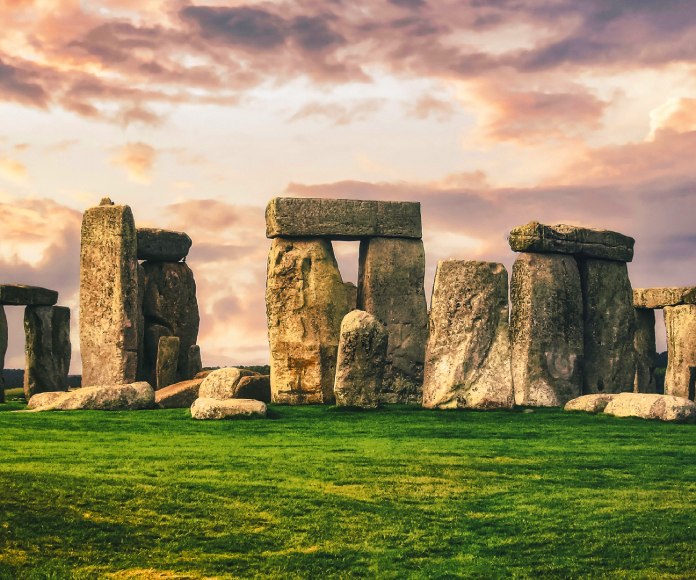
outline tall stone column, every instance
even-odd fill
[[[582,394],[582,377],[584,346],[582,289],[577,263],[571,255],[521,253],[514,264],[511,285],[511,307],[512,370],[516,404],[535,406],[560,406]]]
[[[80,339],[83,370],[83,386],[135,383],[138,368],[139,320],[138,272],[136,230],[132,213],[128,206],[116,205],[106,198],[100,206],[88,209],[83,216],[81,235],[80,276]]]
[[[381,403],[420,403],[422,399],[423,371],[428,330],[428,315],[424,289],[425,261],[423,242],[419,239],[391,238],[376,237],[361,241],[360,250],[358,293],[358,308],[370,313],[387,326],[388,336],[387,364],[383,380]]]
[[[601,259],[579,259],[578,263],[582,288],[584,312],[584,379],[583,394],[632,392],[635,378],[635,314],[633,304],[633,294],[626,263]]]
[[[0,306],[0,403],[5,403],[5,395],[4,366],[5,359],[8,343],[8,328],[6,314],[3,306]]]
[[[330,241],[316,238],[292,239],[278,237],[273,239],[268,259],[266,299],[269,339],[271,356],[271,389],[273,402],[291,404],[328,403],[334,400],[333,390],[341,321],[349,310],[347,296]]]
[[[656,360],[656,346],[655,313],[653,309],[635,308],[636,329],[634,342],[636,362],[636,372],[634,386],[634,392],[643,393],[656,393],[656,380],[655,376]]]
[[[27,400],[37,393],[53,391],[66,391],[68,387],[68,375],[71,358],[70,323],[70,309],[66,307],[50,306],[27,306],[25,310],[24,323],[26,339],[26,360],[24,380],[24,393]]]
[[[696,369],[696,303],[674,306],[668,306],[664,308],[667,333],[668,357],[668,365],[665,380],[665,394],[687,398],[696,399],[696,384],[696,372],[692,369]]]

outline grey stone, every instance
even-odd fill
[[[422,397],[423,369],[428,331],[428,315],[424,289],[425,259],[422,241],[396,238],[374,238],[361,242],[360,249],[358,296],[358,308],[372,314],[386,326],[389,339],[386,367],[380,399],[381,403],[421,403]]]
[[[185,258],[188,254],[192,244],[192,240],[186,233],[153,228],[137,228],[138,259],[150,261],[173,262],[177,262]]]
[[[94,410],[115,411],[148,409],[154,407],[154,389],[145,381],[131,384],[84,387],[56,395],[47,393],[37,394],[29,401],[29,406],[34,411],[63,410]],[[38,397],[40,398],[38,402],[33,400]]]
[[[157,362],[159,342],[162,337],[170,337],[174,335],[169,328],[157,323],[146,322],[143,343],[142,372],[142,378],[152,385],[157,385]]]
[[[604,413],[618,417],[633,417],[674,422],[696,422],[696,404],[686,398],[668,395],[633,393],[622,393],[615,396],[605,408]]]
[[[132,212],[128,206],[105,205],[88,209],[83,216],[81,238],[80,275],[80,343],[83,367],[82,381],[84,386],[133,383],[138,373],[138,358],[139,338],[141,334],[140,322],[136,233]]]
[[[5,394],[4,367],[5,359],[8,343],[8,327],[6,315],[4,307],[0,305],[0,403],[5,403]]]
[[[138,329],[137,344],[137,380],[150,382],[151,385],[156,385],[156,378],[154,372],[152,377],[146,376],[145,361],[145,339],[146,325],[143,310],[145,287],[145,275],[144,268],[139,263],[137,268],[138,282],[138,297],[137,320]],[[154,364],[150,367],[154,369]]]
[[[665,323],[667,330],[668,362],[665,379],[665,394],[687,398],[692,400],[696,399],[696,305],[680,305],[676,306],[665,307]]]
[[[593,229],[561,224],[549,226],[535,222],[531,222],[525,225],[514,228],[509,235],[509,243],[512,250],[516,252],[553,253],[571,254],[579,257],[604,259],[627,262],[632,262],[635,239],[613,231]]]
[[[636,308],[651,309],[662,309],[666,307],[687,304],[696,304],[696,287],[662,287],[658,288],[648,288],[634,289],[633,294],[634,305]]]
[[[166,327],[172,334],[180,339],[180,347],[177,371],[178,379],[188,379],[189,352],[191,347],[197,343],[200,319],[198,304],[196,296],[196,285],[193,273],[186,263],[154,262],[144,262],[145,282],[143,309],[147,325],[156,324]],[[146,340],[145,362],[152,361],[154,357],[147,349],[153,346]],[[146,368],[145,377],[151,369]]]
[[[635,375],[635,313],[633,305],[633,296],[626,263],[603,260],[584,259],[578,261],[583,295],[584,315],[584,381],[583,394],[629,392],[633,390]]]
[[[191,415],[193,419],[202,420],[213,420],[230,419],[244,417],[266,417],[267,409],[266,404],[258,400],[244,399],[225,399],[223,400],[210,398],[200,397],[193,404],[191,408]]]
[[[237,384],[235,391],[234,398],[245,399],[252,399],[262,401],[266,403],[271,402],[271,396],[270,375],[253,375],[242,377]]]
[[[158,390],[173,384],[177,383],[177,370],[179,357],[180,343],[179,337],[173,336],[163,336],[159,338],[157,354],[156,377],[156,389]]]
[[[572,411],[585,412],[595,414],[603,412],[606,407],[617,394],[608,394],[604,393],[602,394],[594,394],[584,395],[567,402],[564,407],[564,411]]]
[[[521,253],[515,262],[511,282],[511,314],[512,370],[516,404],[527,406],[561,406],[582,394],[583,377],[582,373],[584,347],[583,308],[580,278],[576,260],[572,257],[559,254],[543,254]]]
[[[272,402],[288,404],[305,404],[328,403],[334,401],[333,390],[340,324],[348,309],[345,290],[330,241],[318,239],[292,240],[277,237],[272,243],[268,260],[266,302],[270,349]]]
[[[6,284],[0,286],[0,305],[29,306],[51,306],[56,304],[58,299],[58,292],[44,288],[24,285],[12,285]]]
[[[229,399],[236,398],[239,384],[243,377],[253,376],[257,373],[244,369],[229,367],[215,370],[205,377],[201,385],[199,393],[200,397],[216,399]]]
[[[656,382],[655,371],[657,364],[656,339],[655,325],[656,323],[654,310],[649,309],[635,308],[635,314],[636,328],[634,344],[636,363],[636,372],[634,384],[634,392],[643,393],[656,393]]]
[[[366,312],[359,310],[353,310],[344,317],[341,326],[334,391],[337,406],[364,408],[376,408],[378,404],[386,362],[388,339],[386,328],[377,318]]]
[[[357,304],[358,288],[354,283],[350,282],[344,282],[347,297],[346,299],[349,310],[353,310],[357,308]]]
[[[201,351],[199,345],[192,345],[189,349],[188,360],[188,369],[186,375],[186,377],[190,379],[195,378],[197,374],[201,372],[203,368],[202,364]]]
[[[193,379],[186,381],[176,383],[155,391],[155,404],[160,408],[189,408],[199,396],[199,389],[204,379]]]
[[[71,358],[70,319],[70,309],[65,307],[49,306],[28,306],[25,310],[24,320],[25,334],[25,348],[26,358],[24,378],[24,393],[27,400],[37,393],[49,391],[66,391],[68,387],[68,375]]]
[[[269,203],[266,210],[266,226],[268,238],[293,238],[320,237],[339,240],[358,240],[370,237],[392,237],[421,239],[422,235],[420,204],[415,202],[364,201],[339,199],[287,198],[274,198]]]
[[[508,273],[502,264],[474,261],[446,260],[438,263],[431,303],[429,333],[425,362],[425,374],[423,390],[423,406],[427,408],[473,408],[477,409],[512,408],[514,401],[511,360],[508,295]]]

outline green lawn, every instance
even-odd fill
[[[90,578],[112,574],[117,578],[288,577],[452,578],[457,577],[693,577],[696,573],[696,427],[543,410],[534,412],[436,412],[397,406],[374,412],[347,412],[327,407],[271,407],[273,419],[194,423],[186,410],[147,411],[116,413],[82,412],[32,414],[1,412],[23,407],[18,401],[0,406],[0,578]]]

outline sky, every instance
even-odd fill
[[[187,231],[194,241],[188,262],[196,276],[201,317],[200,343],[205,365],[253,364],[268,361],[264,298],[266,257],[270,243],[265,237],[264,209],[269,199],[278,195],[421,201],[427,265],[426,294],[430,294],[436,261],[447,258],[500,261],[510,270],[514,257],[505,240],[510,228],[533,220],[612,229],[636,238],[636,255],[629,268],[634,287],[696,284],[696,10],[692,0],[311,0],[258,2],[165,0],[0,0],[0,281],[33,284],[60,290],[60,304],[72,307],[73,373],[80,370],[78,331],[79,233],[82,212],[105,196],[131,206],[138,225]],[[22,309],[7,308],[11,335],[5,368],[23,368]],[[357,281],[357,243],[334,245],[345,280]]]

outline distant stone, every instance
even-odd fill
[[[137,228],[138,260],[145,260],[155,262],[177,262],[185,258],[188,254],[192,244],[192,240],[186,233],[154,228]]]
[[[514,405],[513,384],[511,370],[511,355],[508,296],[508,274],[503,264],[476,261],[447,260],[438,262],[431,302],[429,336],[426,353],[423,393],[423,406],[427,408],[473,408],[477,409],[510,408]]]
[[[199,391],[199,396],[204,398],[221,399],[231,399],[236,397],[239,383],[243,377],[252,376],[257,375],[252,371],[231,367],[215,370],[205,377]]]
[[[28,306],[25,310],[24,320],[25,334],[25,351],[26,357],[24,379],[24,393],[27,400],[37,393],[49,391],[68,391],[68,375],[71,358],[70,319],[70,309],[65,307],[49,306]]]
[[[202,362],[200,346],[198,345],[193,345],[189,348],[188,363],[188,370],[186,374],[187,378],[193,378],[197,376],[201,372],[203,367]]]
[[[634,347],[636,362],[636,372],[634,384],[634,392],[643,393],[656,393],[656,382],[655,371],[657,364],[656,339],[656,326],[655,311],[651,309],[636,308],[635,312],[636,330],[634,342]]]
[[[5,403],[5,393],[4,368],[5,358],[8,345],[8,327],[6,315],[4,307],[0,305],[0,403]]]
[[[266,403],[271,402],[271,398],[270,375],[254,375],[250,376],[245,376],[240,379],[235,390],[234,398],[243,399],[252,399],[262,401]]]
[[[557,253],[574,255],[580,257],[605,259],[626,262],[632,262],[635,239],[613,231],[593,229],[561,224],[549,226],[535,222],[531,222],[525,225],[514,228],[509,235],[509,243],[512,250],[516,252],[549,253]]]
[[[687,398],[692,400],[696,399],[696,305],[681,305],[665,307],[664,312],[667,332],[668,364],[665,377],[664,390],[665,394]]]
[[[564,405],[564,411],[574,411],[591,413],[595,414],[603,412],[608,404],[618,395],[615,394],[589,394],[573,399]]]
[[[173,336],[172,330],[158,323],[154,323],[147,321],[145,325],[143,354],[141,362],[142,370],[142,378],[152,385],[157,385],[157,359],[160,339],[164,337],[169,337]]]
[[[51,306],[56,304],[58,299],[58,292],[44,288],[32,286],[20,285],[12,285],[6,284],[0,286],[0,305],[27,306]]]
[[[199,389],[204,379],[193,379],[170,385],[164,388],[160,389],[155,392],[155,404],[161,408],[189,408],[199,396]]]
[[[386,363],[388,340],[386,328],[375,316],[360,310],[353,310],[344,317],[341,326],[334,391],[337,406],[364,408],[376,408],[378,405]]]
[[[113,206],[114,204],[114,202],[109,197],[105,197],[101,199],[99,206]]]
[[[662,309],[666,307],[690,304],[696,304],[696,287],[661,287],[659,288],[642,288],[633,290],[633,300],[635,308],[652,309]]]
[[[75,390],[57,394],[57,395],[46,393],[35,395],[29,400],[29,405],[33,411],[65,410],[93,410],[116,411],[148,409],[154,406],[154,391],[148,383],[144,382],[132,383],[134,384],[83,387]],[[35,397],[40,397],[37,403],[33,401]]]
[[[622,393],[615,396],[605,409],[605,414],[621,417],[636,417],[644,419],[651,419],[675,422],[696,422],[696,403],[685,398],[667,395],[634,393]]]
[[[217,369],[205,369],[207,370],[202,370],[195,375],[193,379],[199,379],[205,378],[208,376]]]
[[[340,199],[287,198],[274,198],[269,203],[266,210],[266,229],[268,238],[298,238],[317,237],[341,240],[357,240],[373,237],[392,237],[421,239],[422,235],[420,204],[415,202],[364,201]]]
[[[177,373],[180,345],[180,338],[173,336],[164,336],[159,339],[157,355],[156,382],[156,389],[158,390],[173,384],[177,383]]]
[[[265,403],[257,400],[245,399],[227,399],[223,400],[210,398],[200,397],[195,401],[191,407],[191,415],[193,419],[202,420],[211,420],[230,419],[244,417],[266,417],[267,408]]]
[[[358,290],[357,286],[351,282],[346,282],[344,283],[346,294],[346,299],[349,310],[353,310],[357,308],[357,304]]]

